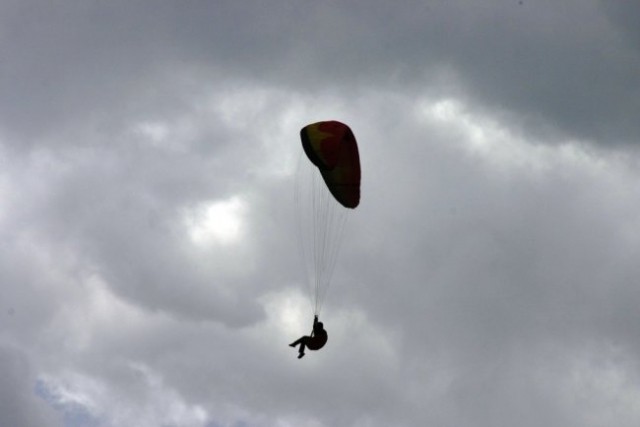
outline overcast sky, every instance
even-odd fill
[[[640,426],[640,2],[607,0],[432,0],[428,1],[0,0],[0,425],[10,427],[207,427],[300,426],[584,427]],[[310,330],[312,319],[296,237],[294,193],[296,165],[301,151],[299,129],[308,123],[332,118],[350,124],[358,140],[362,167],[362,199],[350,218],[322,317],[330,336],[326,347],[299,360],[287,344]]]

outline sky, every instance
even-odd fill
[[[252,1],[199,0],[1,0],[0,9],[0,421],[6,427],[281,427],[298,426],[587,427],[640,425],[640,149],[640,2],[610,0]],[[294,191],[301,148],[298,131],[308,123],[333,119],[348,123],[358,140],[362,172],[361,203],[350,215],[321,317],[330,336],[326,347],[299,360],[288,344],[310,330],[312,318],[297,235]]]

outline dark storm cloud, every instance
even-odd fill
[[[580,1],[546,2],[493,1],[476,4],[463,1],[410,2],[399,5],[386,2],[340,4],[315,2],[269,5],[259,2],[139,2],[93,2],[69,3],[10,2],[3,5],[3,49],[2,96],[3,128],[33,135],[46,129],[137,118],[153,106],[154,114],[170,114],[184,99],[175,91],[196,90],[198,85],[231,74],[299,90],[330,90],[351,93],[359,87],[391,87],[407,92],[432,86],[444,74],[457,91],[487,109],[512,113],[530,131],[561,131],[569,138],[581,138],[598,143],[634,142],[637,131],[639,57],[633,10],[622,2],[593,3]]]
[[[612,1],[606,2],[602,1],[599,5],[621,34],[623,41],[630,50],[637,50],[640,45],[640,29],[637,22],[640,18],[640,5],[634,2],[618,1]]]

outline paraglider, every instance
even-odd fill
[[[289,345],[293,347],[299,346],[299,354],[298,359],[302,358],[305,354],[304,351],[305,347],[311,350],[318,350],[326,344],[328,337],[327,333],[323,326],[323,323],[318,321],[318,316],[315,316],[314,319],[313,330],[310,336],[304,336],[300,338],[294,342]]]
[[[314,325],[312,335],[301,338],[290,345],[294,347],[300,345],[300,359],[304,354],[305,347],[314,350],[321,348],[327,342],[327,334],[318,318],[328,289],[331,283],[331,278],[338,256],[344,232],[344,228],[348,214],[359,205],[361,173],[358,147],[354,134],[346,124],[336,121],[323,121],[304,126],[299,133],[306,159],[301,155],[297,171],[295,198],[299,240],[308,278],[309,295],[314,317]]]

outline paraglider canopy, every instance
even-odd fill
[[[360,203],[360,194],[361,171],[357,144],[353,132],[346,124],[333,120],[309,124],[301,129],[300,134],[302,145],[307,158],[301,152],[296,175],[295,197],[299,242],[307,276],[310,300],[314,315],[319,315],[326,294],[331,282],[331,277],[337,261],[347,218]]]
[[[300,134],[305,153],[309,159],[320,171],[324,181],[334,198],[345,207],[354,208],[358,206],[360,199],[360,186],[361,174],[358,149],[354,134],[348,126],[338,121],[323,121],[308,125],[301,129]]]

